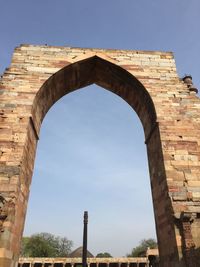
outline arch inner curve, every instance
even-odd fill
[[[143,85],[137,78],[121,67],[97,56],[94,56],[71,64],[63,68],[51,76],[41,87],[35,97],[33,105],[32,114],[35,126],[37,132],[39,132],[42,121],[48,111],[55,102],[65,95],[75,90],[85,87],[94,83],[118,95],[128,103],[136,112],[143,126],[146,139],[148,138],[156,122],[156,114],[153,102],[149,94]]]

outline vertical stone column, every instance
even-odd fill
[[[16,140],[12,135],[10,138],[11,140],[9,146],[12,146],[14,151],[12,156],[10,156],[10,160],[13,159],[11,163],[7,162],[8,166],[3,167],[3,165],[0,166],[1,172],[7,172],[9,176],[9,182],[5,184],[1,185],[1,195],[3,203],[3,210],[5,215],[5,219],[2,223],[0,219],[0,229],[2,224],[2,230],[0,233],[0,266],[5,267],[9,267],[16,266],[18,262],[18,258],[20,249],[20,240],[23,231],[25,218],[29,193],[29,188],[31,181],[37,141],[31,125],[30,121],[25,119],[23,125],[18,124],[18,128],[20,128],[20,134],[16,133]],[[15,126],[12,127],[15,129]]]
[[[147,146],[149,167],[150,174],[151,186],[155,218],[156,226],[157,237],[158,239],[159,253],[161,261],[161,267],[167,267],[171,266],[184,267],[184,265],[178,265],[179,259],[177,248],[176,236],[175,235],[173,214],[172,203],[169,197],[168,193],[168,189],[166,173],[164,163],[164,158],[161,140],[160,127],[157,122],[152,129],[151,134],[147,137],[146,142]]]
[[[199,267],[199,266],[196,260],[195,249],[195,244],[193,240],[191,228],[191,224],[192,224],[194,219],[193,218],[191,213],[184,212],[181,214],[180,223],[180,229],[182,237],[184,251],[184,255],[187,267]]]

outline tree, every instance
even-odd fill
[[[144,255],[144,253],[146,253],[147,248],[157,248],[157,241],[156,243],[155,239],[149,238],[151,239],[145,239],[141,240],[139,245],[133,248],[130,254],[127,254],[127,257],[140,257]]]
[[[74,243],[66,238],[67,237],[59,238],[58,236],[57,240],[58,238],[57,242],[58,240],[58,256],[60,257],[64,257],[68,256],[71,251],[71,249],[73,244]]]
[[[105,252],[103,253],[99,253],[95,256],[98,258],[111,258],[113,257],[109,254],[111,253]]]
[[[39,234],[34,234],[29,237],[23,237],[22,242],[21,251],[21,255],[25,257],[66,257],[71,252],[71,248],[73,244],[71,240],[69,240],[65,237],[55,236],[49,233],[37,233]]]

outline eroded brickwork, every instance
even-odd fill
[[[0,81],[0,141],[1,145],[0,154],[0,212],[5,211],[0,219],[0,266],[9,267],[16,266],[19,254],[20,240],[22,235],[37,143],[42,121],[49,108],[62,96],[72,91],[94,83],[99,85],[122,97],[137,113],[143,125],[145,134],[149,164],[152,193],[161,264],[162,267],[179,267],[198,266],[200,245],[200,120],[200,101],[194,90],[190,91],[187,85],[180,80],[177,74],[174,59],[172,53],[166,52],[111,50],[23,45],[15,49],[10,67],[5,72]],[[188,214],[192,219],[186,222],[182,214]]]

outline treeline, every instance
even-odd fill
[[[22,241],[21,250],[21,256],[26,257],[67,257],[71,251],[72,245],[73,247],[73,242],[65,237],[56,236],[52,234],[48,233],[37,233],[39,234],[34,234],[29,237],[23,237]]]
[[[150,238],[148,239],[144,239],[140,241],[139,245],[133,248],[131,252],[132,253],[127,254],[127,257],[139,257],[143,256],[146,251],[148,248],[153,249],[158,247],[157,243],[155,239]]]
[[[24,257],[68,257],[71,252],[72,246],[73,246],[73,242],[66,237],[55,236],[55,235],[48,233],[43,232],[41,233],[34,234],[29,237],[23,237],[22,241],[21,250],[21,256]],[[125,256],[129,257],[138,257],[142,256],[147,249],[148,248],[157,248],[157,243],[154,239],[150,238],[151,239],[144,239],[140,241],[139,245],[133,248],[130,253]],[[110,253],[106,252],[102,252],[104,253],[99,253],[95,256],[97,257],[102,258],[108,257],[112,257]]]

